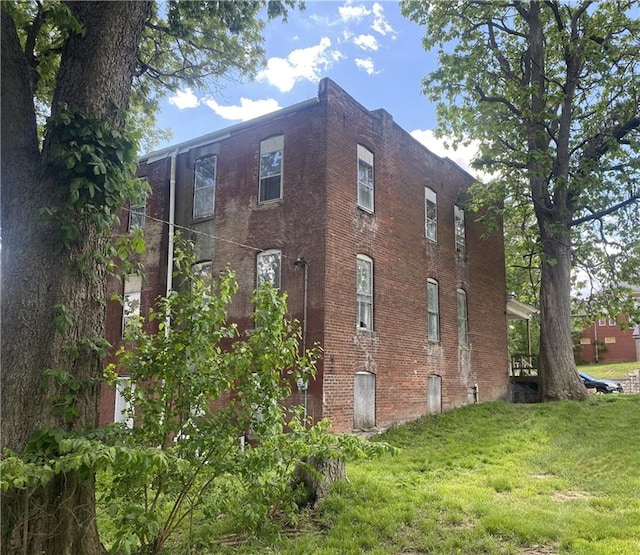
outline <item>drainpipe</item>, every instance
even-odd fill
[[[301,256],[298,257],[294,263],[294,266],[303,268],[304,274],[303,297],[303,311],[302,334],[302,354],[306,352],[307,343],[306,339],[307,335],[307,315],[308,293],[308,262]],[[308,382],[303,383],[298,383],[298,388],[304,390],[304,422],[306,428],[306,424],[308,409]]]
[[[167,270],[167,275],[166,296],[168,297],[172,291],[173,275],[174,242],[175,222],[175,205],[176,183],[176,166],[178,150],[174,150],[171,155],[170,162],[170,182],[169,205],[168,232]],[[168,333],[170,319],[170,315],[167,315],[165,333]]]

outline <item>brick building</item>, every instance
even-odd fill
[[[606,362],[611,363],[640,361],[640,324],[634,322],[630,324],[628,316],[623,313],[614,318],[599,318],[589,325],[584,326],[575,354],[576,362],[581,363],[591,363]],[[633,296],[640,304],[640,290],[633,292]]]
[[[166,269],[171,258],[170,225],[191,229],[200,260],[216,272],[230,265],[236,272],[240,288],[229,315],[242,327],[250,327],[250,298],[257,279],[272,279],[287,293],[290,315],[301,322],[307,347],[317,342],[325,349],[316,377],[307,390],[293,393],[291,404],[306,404],[308,415],[330,418],[335,432],[380,428],[472,402],[506,398],[508,369],[503,235],[499,232],[489,235],[463,208],[464,192],[474,179],[448,159],[437,157],[400,128],[385,110],[368,111],[328,78],[320,81],[318,97],[253,120],[142,157],[138,174],[147,178],[153,190],[145,206],[132,207],[129,225],[143,225],[148,250],[143,258],[147,276],[142,284],[133,279],[124,284],[127,302],[139,300],[143,312],[156,297],[171,288]],[[117,345],[126,315],[118,302],[108,306],[108,340]],[[102,400],[102,421],[112,420],[118,395],[106,387]]]

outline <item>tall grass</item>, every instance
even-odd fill
[[[533,554],[634,555],[640,552],[640,396],[599,396],[584,403],[566,402],[531,405],[516,405],[499,402],[470,406],[440,415],[435,415],[389,430],[380,438],[402,449],[398,456],[348,464],[349,482],[336,485],[318,514],[301,519],[301,528],[292,532],[275,527],[259,539],[230,546],[212,543],[198,553],[371,554],[427,553],[432,554]]]

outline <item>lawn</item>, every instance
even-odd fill
[[[225,542],[205,545],[206,525],[200,532],[201,543],[196,553],[345,554],[499,554],[532,555],[539,554],[634,555],[640,552],[640,396],[597,396],[584,403],[566,402],[529,405],[498,402],[470,406],[391,429],[380,438],[402,449],[399,455],[348,464],[349,482],[336,485],[317,514],[301,516],[298,529],[286,531],[274,526],[260,538],[243,543],[228,535]]]
[[[578,366],[578,370],[583,371],[595,377],[603,379],[615,379],[623,377],[640,369],[640,362],[634,362],[612,363],[601,363],[587,364]]]

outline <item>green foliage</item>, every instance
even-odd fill
[[[474,165],[495,176],[492,182],[473,187],[474,207],[488,207],[488,215],[504,217],[510,282],[508,291],[516,293],[521,300],[536,304],[541,266],[556,263],[549,246],[556,242],[571,243],[575,288],[581,292],[580,313],[601,314],[630,309],[627,285],[639,285],[640,242],[637,231],[640,221],[638,181],[640,177],[640,107],[638,103],[640,70],[637,54],[640,44],[639,3],[631,0],[580,3],[559,1],[506,3],[465,0],[453,2],[403,0],[402,13],[425,28],[423,46],[438,55],[438,68],[423,80],[424,92],[436,103],[441,134],[460,141],[478,140],[481,148]],[[540,237],[555,237],[546,244]]]
[[[118,362],[107,367],[104,378],[113,385],[119,368],[130,377],[131,385],[124,392],[135,427],[114,424],[82,435],[48,427],[34,433],[22,457],[6,451],[0,465],[2,491],[16,488],[34,491],[60,474],[72,472],[88,477],[97,473],[98,508],[105,542],[117,553],[157,553],[178,532],[182,542],[190,542],[189,521],[204,514],[215,520],[232,510],[245,531],[255,531],[276,514],[295,522],[300,494],[291,488],[294,469],[303,458],[363,458],[395,450],[384,443],[370,443],[355,436],[331,436],[328,421],[313,423],[304,417],[304,407],[284,408],[295,382],[313,379],[320,348],[301,353],[299,326],[287,319],[286,297],[266,283],[254,293],[254,328],[240,337],[236,325],[227,321],[227,311],[237,287],[232,273],[228,271],[214,278],[193,273],[194,257],[192,245],[177,238],[175,283],[180,286],[167,297],[158,299],[156,308],[127,331],[127,345],[118,352]],[[74,408],[75,396],[83,385],[65,370],[46,370],[47,386],[55,392],[54,401],[65,415]],[[96,340],[94,348],[101,351],[104,344]]]
[[[217,91],[223,78],[251,77],[264,62],[263,35],[265,21],[280,18],[285,20],[289,9],[305,7],[303,3],[292,0],[260,0],[253,2],[168,2],[161,7],[159,1],[154,7],[152,16],[146,26],[140,46],[139,61],[132,88],[131,111],[127,115],[129,128],[138,132],[146,152],[171,134],[169,130],[157,130],[155,114],[163,96],[184,86],[198,87]],[[2,6],[15,21],[22,47],[33,71],[35,107],[42,137],[44,124],[49,115],[55,87],[61,52],[66,38],[73,33],[82,34],[83,29],[66,4],[57,0],[6,2]]]
[[[134,177],[136,166],[136,142],[111,120],[106,118],[98,120],[91,119],[78,112],[64,110],[48,121],[48,130],[58,139],[48,156],[49,169],[54,172],[59,180],[67,186],[64,208],[42,208],[41,214],[46,220],[50,219],[56,222],[61,234],[61,244],[68,249],[81,238],[84,230],[81,224],[86,223],[102,233],[110,232],[116,220],[116,213],[127,201],[141,197],[146,190],[142,182]]]
[[[149,311],[146,325],[141,321],[127,331],[127,346],[118,352],[118,365],[131,380],[131,386],[123,392],[130,403],[130,415],[136,423],[132,430],[122,429],[122,440],[132,445],[159,449],[166,456],[167,467],[115,467],[101,477],[102,502],[110,523],[112,548],[126,552],[137,549],[156,553],[178,529],[184,533],[184,525],[197,511],[216,516],[228,510],[228,495],[221,494],[229,487],[244,494],[240,508],[245,529],[254,530],[276,510],[291,516],[296,512],[295,494],[289,486],[294,467],[303,456],[339,457],[371,455],[385,450],[385,445],[370,446],[359,439],[331,436],[328,422],[311,423],[303,418],[303,407],[286,410],[284,404],[297,380],[313,379],[319,348],[300,354],[298,326],[287,319],[286,297],[266,283],[254,293],[254,328],[240,338],[236,325],[227,321],[227,309],[237,288],[232,272],[228,271],[214,278],[194,274],[195,257],[191,245],[178,239],[175,261],[177,290],[157,301],[157,308]],[[114,365],[108,369],[114,380]]]

